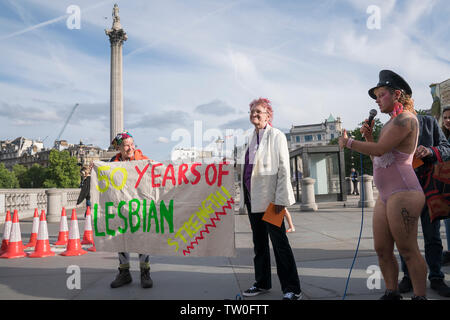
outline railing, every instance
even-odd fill
[[[11,213],[15,210],[18,210],[19,218],[25,218],[32,217],[36,208],[40,211],[42,210],[46,210],[47,220],[51,221],[57,218],[59,222],[61,208],[65,206],[66,210],[75,208],[80,191],[78,188],[73,188],[69,189],[0,189],[0,223],[3,223],[4,217],[8,209]]]

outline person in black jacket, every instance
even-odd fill
[[[425,246],[425,259],[428,265],[429,273],[430,288],[437,292],[441,296],[450,297],[450,289],[446,284],[444,280],[445,276],[441,270],[441,261],[443,249],[440,233],[440,220],[435,220],[431,223],[427,204],[425,204],[421,214],[421,222]],[[450,160],[450,145],[435,118],[430,116],[418,115],[419,125],[419,139],[415,157],[420,158],[425,164],[415,169],[416,174],[419,178],[419,181],[423,187],[423,183],[420,178],[427,168],[426,164],[433,164],[437,162],[438,158],[431,146],[436,147],[442,157],[443,161]],[[399,289],[400,293],[405,293],[412,290],[412,284],[408,273],[407,266],[401,256],[401,265],[404,276],[399,285]]]
[[[350,177],[353,184],[353,190],[352,195],[354,194],[359,195],[358,186],[358,174],[355,168],[351,168],[351,170]]]
[[[450,263],[450,218],[448,218],[444,220],[444,224],[446,232],[447,240],[447,251],[444,251],[443,254],[442,261],[442,265],[449,265]],[[450,106],[445,106],[447,107],[444,107],[442,115],[443,119],[442,129],[444,133],[445,136],[449,142],[450,144]]]
[[[81,170],[80,171],[81,177],[81,181],[80,186],[81,190],[77,201],[77,205],[78,205],[84,201],[85,198],[86,200],[86,209],[87,211],[87,207],[91,207],[90,196],[90,173],[92,168],[92,164],[91,166],[83,166]],[[85,215],[86,217],[86,212]]]

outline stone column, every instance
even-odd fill
[[[302,184],[302,202],[300,206],[300,210],[303,211],[317,211],[318,209],[317,205],[315,202],[315,198],[314,187],[315,179],[311,178],[307,177],[309,178],[303,178],[301,182]]]
[[[360,201],[358,202],[358,206],[361,207],[366,207],[371,208],[375,206],[375,203],[373,195],[373,186],[372,188],[373,177],[369,175],[364,174],[360,179],[359,189],[360,193]]]
[[[62,206],[62,196],[61,191],[55,188],[50,189],[46,190],[47,200],[47,208],[46,217],[48,222],[58,222],[60,221]]]
[[[110,143],[118,133],[123,131],[123,73],[122,54],[123,42],[127,40],[127,36],[120,23],[119,9],[116,3],[113,10],[113,24],[112,29],[105,30],[106,35],[108,35],[111,46],[111,59],[110,82]]]

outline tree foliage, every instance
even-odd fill
[[[49,166],[45,168],[39,164],[35,164],[30,168],[28,169],[22,165],[16,164],[11,171],[7,170],[2,163],[0,165],[0,188],[78,188],[80,181],[79,168],[76,157],[71,157],[69,152],[66,150],[60,151],[56,150],[52,150],[49,155]]]
[[[0,188],[9,189],[14,188],[18,188],[19,186],[19,182],[15,174],[7,169],[6,168],[3,163],[0,163]]]
[[[75,188],[79,187],[80,180],[79,169],[76,157],[71,157],[69,152],[67,150],[59,151],[55,150],[51,150],[49,157],[49,166],[45,170],[45,179],[43,183],[43,188]]]

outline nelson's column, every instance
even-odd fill
[[[113,24],[111,29],[105,29],[105,33],[109,38],[111,46],[111,59],[110,82],[110,143],[115,138],[116,134],[123,131],[123,85],[122,74],[123,70],[122,61],[122,52],[123,42],[127,40],[127,36],[122,27],[120,21],[118,4],[114,5],[112,16],[113,18]],[[112,146],[108,147],[111,151]]]

